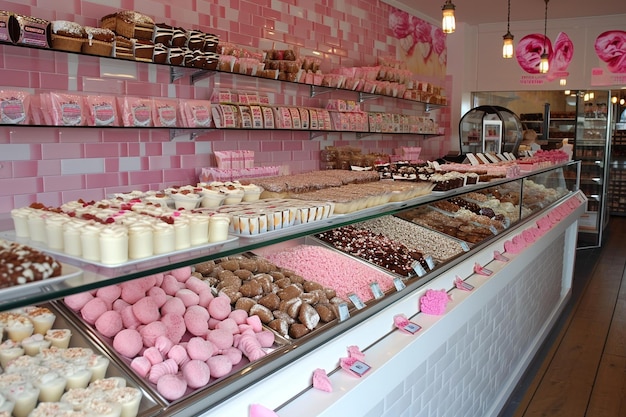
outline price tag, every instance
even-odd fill
[[[341,322],[349,318],[350,316],[348,305],[347,303],[343,302],[338,305],[339,321]]]
[[[476,155],[481,162],[481,163],[486,164],[490,164],[490,162],[485,155],[481,153],[477,153]]]
[[[471,165],[475,166],[480,165],[480,163],[474,154],[470,153],[466,154],[466,156],[468,159]]]
[[[426,271],[420,263],[419,261],[415,261],[414,263],[413,261],[412,267],[416,273],[419,277],[423,277],[427,273]]]
[[[393,280],[396,291],[400,291],[407,287],[405,285],[404,283],[400,277],[397,277]]]
[[[435,263],[433,257],[429,255],[428,255],[424,258],[428,266],[431,271],[435,269]]]
[[[474,286],[468,283],[462,279],[457,275],[455,279],[455,287],[458,289],[465,291],[472,291],[474,288]]]
[[[493,272],[492,271],[488,269],[483,267],[477,263],[475,263],[474,268],[474,272],[480,275],[487,276],[489,276],[493,274]]]
[[[360,361],[355,361],[350,368],[351,371],[356,375],[360,377],[362,376],[371,369],[371,367],[365,363]]]
[[[494,251],[494,259],[503,262],[509,262],[509,258],[508,258],[502,254],[498,251]]]
[[[508,160],[503,154],[499,153],[496,156],[502,161],[508,161]]]
[[[494,154],[490,153],[486,153],[485,156],[490,162],[494,163],[498,163],[499,161],[497,157]]]
[[[464,252],[469,252],[470,250],[469,245],[465,242],[461,242],[461,247]]]
[[[371,282],[370,285],[371,290],[374,297],[376,299],[382,298],[384,295],[383,291],[382,291],[378,282]]]
[[[411,322],[408,323],[410,324],[408,324],[401,329],[411,334],[414,334],[423,328],[421,326],[415,323]]]
[[[491,234],[496,235],[498,234],[498,230],[494,227],[496,226],[491,225],[489,228],[489,230],[493,233]]]
[[[355,293],[352,293],[348,294],[348,298],[349,298],[357,309],[362,309],[366,306],[365,305],[361,299]]]

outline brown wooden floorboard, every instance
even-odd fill
[[[563,324],[552,345],[548,350],[514,413],[512,417],[626,417],[626,218],[611,218],[609,227],[610,233],[582,293]]]

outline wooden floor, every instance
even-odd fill
[[[601,249],[577,250],[576,271],[572,298],[562,317],[511,398],[499,417],[626,417],[626,217],[613,217],[610,222],[606,239]]]

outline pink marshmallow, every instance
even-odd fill
[[[186,347],[189,358],[193,360],[198,360],[205,361],[209,359],[215,353],[215,349],[214,345],[210,342],[200,337],[192,337],[188,342]]]
[[[210,318],[208,323],[209,325],[209,329],[213,330],[214,329],[216,328],[217,324],[218,324],[222,321],[214,318]]]
[[[121,289],[119,285],[111,285],[105,287],[99,288],[96,292],[96,297],[103,299],[107,302],[112,303],[120,297],[121,293]]]
[[[211,376],[215,378],[219,378],[228,374],[232,369],[232,364],[230,360],[226,356],[222,355],[217,355],[208,359],[207,362],[210,370]]]
[[[232,310],[230,303],[230,299],[224,296],[219,296],[212,300],[208,307],[211,317],[220,320],[226,319]]]
[[[187,389],[187,383],[184,378],[178,375],[165,375],[157,381],[157,390],[162,396],[168,400],[173,401],[183,397]]]
[[[242,353],[239,349],[234,347],[230,347],[230,348],[225,349],[220,353],[222,354],[228,358],[232,364],[234,366],[240,363],[243,357]]]
[[[204,336],[209,330],[208,326],[208,322],[210,317],[208,312],[205,308],[198,305],[193,305],[188,307],[184,315],[184,322],[188,332],[195,336]]]
[[[255,315],[252,315],[248,317],[246,321],[252,328],[256,333],[260,332],[262,329],[262,323],[259,316]]]
[[[161,287],[168,295],[175,295],[180,289],[184,288],[184,283],[178,282],[174,276],[168,274],[164,276]]]
[[[80,311],[88,301],[92,300],[95,297],[91,293],[87,292],[82,292],[84,293],[80,293],[69,295],[64,298],[64,302],[71,310],[76,311]]]
[[[113,342],[113,346],[116,351],[120,354],[128,358],[134,358],[141,350],[143,346],[142,340],[141,336],[138,331],[131,329],[123,329],[114,337]]]
[[[182,369],[182,373],[187,382],[187,386],[194,389],[206,386],[210,379],[210,369],[207,363],[203,361],[199,360],[192,360],[186,363]]]
[[[118,311],[110,310],[103,313],[95,322],[95,326],[96,330],[102,334],[103,336],[111,338],[124,328],[121,315]]]
[[[186,308],[182,300],[175,297],[170,297],[161,308],[161,315],[170,314],[176,314],[181,316],[185,314]]]
[[[223,329],[216,329],[211,331],[207,335],[207,340],[211,341],[219,350],[226,349],[232,346],[234,340],[233,335],[230,331]]]
[[[169,351],[167,355],[168,358],[173,360],[181,367],[190,360],[189,355],[188,357],[187,351],[184,346],[178,345],[174,345]]]
[[[210,291],[209,285],[206,282],[195,276],[190,276],[185,282],[186,288],[192,291],[197,294],[199,294],[204,291],[208,290]]]
[[[136,317],[133,312],[132,305],[129,305],[119,312],[120,314],[125,328],[136,329],[141,323]]]
[[[156,285],[156,278],[154,275],[150,275],[138,279],[134,281],[138,284],[145,294],[148,290]]]
[[[175,297],[181,299],[186,307],[187,307],[194,305],[198,305],[199,301],[199,297],[196,293],[191,290],[187,289],[181,289],[175,293]]]
[[[246,323],[246,319],[248,318],[248,313],[244,310],[238,309],[234,309],[236,310],[232,310],[228,317],[232,319],[236,322],[237,325],[240,325]]]
[[[125,282],[120,284],[121,288],[121,298],[130,304],[134,304],[145,296],[145,290],[141,286],[139,282],[135,281],[131,281],[129,282]]]
[[[259,342],[261,346],[261,347],[268,348],[273,346],[275,340],[275,336],[273,332],[266,330],[256,333],[256,337]]]
[[[145,349],[142,356],[149,360],[150,364],[153,365],[163,362],[164,359],[161,353],[155,346]]]
[[[219,322],[215,327],[215,329],[223,329],[228,330],[232,334],[239,333],[239,329],[237,323],[231,318],[227,318]]]
[[[176,278],[179,282],[186,282],[190,277],[192,272],[191,267],[187,266],[183,267],[170,271],[170,274]]]
[[[148,376],[148,380],[153,383],[157,383],[163,376],[168,375],[173,375],[178,372],[179,368],[175,361],[171,359],[167,359],[159,363],[152,366],[150,372]]]
[[[144,346],[149,347],[154,346],[156,341],[158,337],[165,336],[167,333],[167,328],[165,324],[160,321],[155,321],[142,327],[139,331],[141,335]]]
[[[155,340],[154,347],[155,347],[160,351],[161,355],[165,356],[173,346],[174,345],[172,341],[166,336],[160,336]]]
[[[112,309],[116,311],[120,312],[126,307],[131,305],[122,299],[120,298],[116,300],[115,300],[112,305]]]
[[[186,328],[183,316],[175,314],[167,314],[161,317],[161,321],[166,325],[167,331],[166,336],[175,344],[179,343],[186,332]]]
[[[108,307],[105,301],[101,299],[97,298],[93,298],[84,305],[80,310],[83,320],[89,324],[93,325],[99,317],[107,311],[108,311]]]
[[[148,374],[152,366],[151,362],[143,356],[137,356],[131,361],[130,366],[140,377],[145,378]]]
[[[148,290],[147,295],[151,298],[152,298],[159,308],[163,306],[167,300],[167,295],[163,289],[159,287],[153,287]]]
[[[159,307],[153,299],[149,297],[146,297],[139,300],[132,306],[132,310],[136,317],[142,324],[146,324],[151,323],[159,319],[161,315]]]
[[[214,298],[214,297],[210,289],[208,289],[198,293],[199,299],[199,300],[198,304],[203,307],[208,308],[208,307],[210,303]]]
[[[250,361],[255,361],[266,355],[266,352],[262,348],[259,342],[255,336],[247,335],[241,338],[239,342],[238,347],[242,352],[243,354],[247,356]]]

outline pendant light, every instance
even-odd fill
[[[545,0],[545,6],[544,27],[544,31],[543,52],[540,59],[539,72],[543,74],[548,73],[549,69],[549,56],[547,52],[546,46],[547,32],[547,20],[548,4],[549,0]]]
[[[512,58],[514,53],[513,43],[514,37],[510,32],[510,0],[508,0],[507,24],[507,33],[503,37],[503,41],[502,56],[507,59]]]
[[[454,13],[455,9],[455,5],[452,2],[452,0],[446,0],[442,8],[442,31],[447,34],[455,32],[455,17]]]

